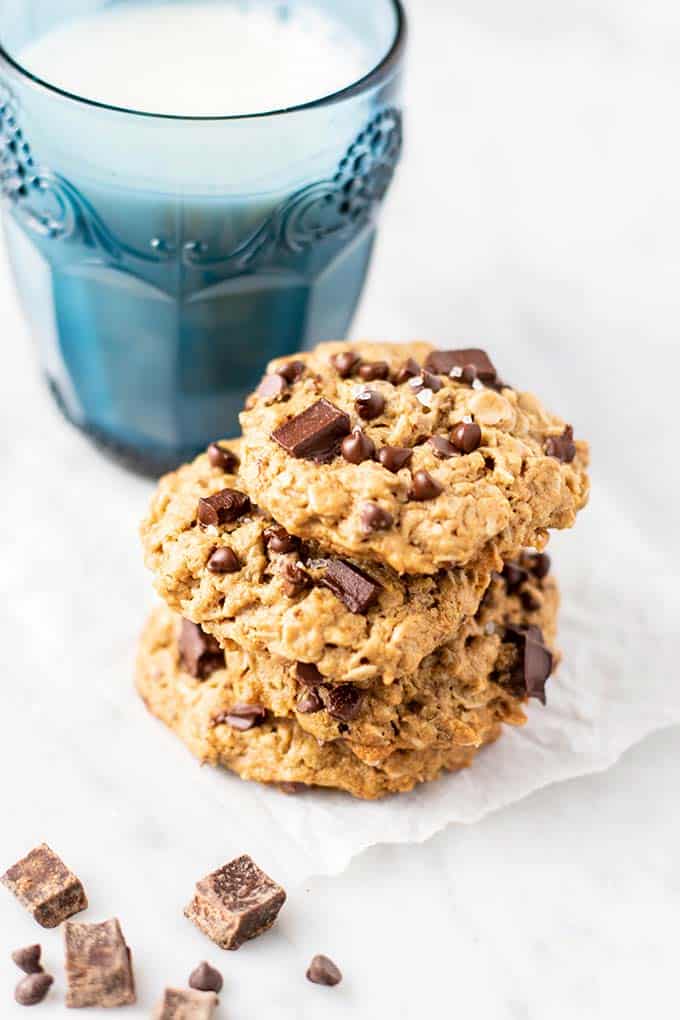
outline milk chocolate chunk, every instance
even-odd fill
[[[330,359],[331,363],[341,377],[342,378],[347,378],[355,372],[360,362],[360,357],[352,351],[345,351],[334,356]]]
[[[334,457],[341,441],[350,431],[350,417],[326,399],[322,398],[302,413],[286,422],[272,433],[272,439],[280,445],[287,453],[297,458],[315,460],[323,462]]]
[[[434,373],[459,378],[464,381],[478,379],[484,383],[493,383],[497,377],[497,372],[488,355],[485,351],[478,349],[461,349],[448,351],[435,351],[430,354],[425,363],[425,368]],[[463,380],[464,373],[466,373],[467,379]],[[474,375],[470,370],[474,369]]]
[[[234,473],[238,467],[240,462],[238,457],[232,452],[218,443],[213,443],[208,447],[207,454],[211,466],[219,468],[226,473]]]
[[[81,882],[46,844],[41,844],[7,871],[0,880],[30,912],[38,923],[45,928],[54,928],[67,918],[88,907],[87,898]]]
[[[153,1016],[153,1020],[213,1020],[219,1000],[215,992],[190,989],[179,989],[167,988],[164,993],[163,997],[156,1007]]]
[[[356,567],[342,560],[321,561],[326,570],[320,579],[320,583],[331,590],[353,614],[364,614],[377,599],[381,586],[375,581]]]
[[[190,988],[201,991],[208,991],[216,993],[220,992],[223,986],[223,978],[221,973],[215,968],[210,965],[207,961],[202,961],[194,970],[190,975],[188,983]]]
[[[201,498],[198,503],[197,516],[199,523],[204,526],[218,526],[234,522],[250,510],[250,501],[247,495],[237,490],[231,489],[225,489],[208,498]]]
[[[351,434],[344,439],[341,446],[341,452],[344,459],[350,463],[359,464],[367,460],[372,460],[375,456],[375,443],[358,427],[353,430]]]
[[[505,630],[505,638],[515,644],[518,650],[518,662],[512,678],[512,684],[517,693],[526,698],[535,698],[546,705],[546,682],[552,674],[553,666],[553,655],[545,645],[542,632],[537,626],[531,626],[526,628],[507,626]]]
[[[223,949],[236,950],[246,941],[260,935],[272,926],[286,899],[286,892],[258,867],[249,856],[244,854],[197,882],[195,896],[185,911],[185,916],[191,920],[214,942]]]
[[[408,464],[412,458],[413,454],[413,449],[391,446],[385,446],[379,451],[378,460],[385,469],[393,473],[396,473]]]
[[[215,726],[225,724],[240,732],[245,732],[250,730],[261,724],[266,718],[267,713],[265,708],[260,705],[237,704],[237,705],[222,713],[212,721]]]
[[[15,988],[14,998],[17,1003],[24,1006],[30,1006],[38,1004],[43,1001],[49,989],[53,983],[53,977],[43,972],[30,974],[22,979]]]
[[[351,684],[339,684],[327,689],[327,697],[326,708],[330,716],[342,722],[349,722],[355,720],[360,713],[364,698],[364,692]]]
[[[13,951],[11,955],[13,962],[26,974],[33,974],[42,972],[43,970],[41,963],[41,946],[36,944]]]
[[[182,619],[179,640],[180,661],[184,669],[194,678],[204,680],[225,665],[224,653],[215,638],[203,631],[201,627],[188,620]]]
[[[418,501],[425,501],[434,499],[440,495],[443,491],[443,486],[425,470],[417,471],[413,476],[413,483],[409,495],[411,499]]]
[[[546,440],[545,449],[547,455],[555,458],[564,463],[571,463],[575,459],[576,453],[576,448],[573,438],[573,430],[572,426],[567,426],[562,436],[550,437]]]
[[[366,534],[370,534],[382,530],[388,530],[393,526],[394,520],[392,515],[377,504],[372,502],[365,502],[362,506],[360,515],[362,531]]]
[[[265,376],[257,389],[257,396],[266,401],[273,401],[284,393],[288,388],[288,382],[281,373],[273,373],[275,374]]]
[[[316,955],[312,960],[306,973],[306,977],[310,982],[326,986],[334,986],[340,983],[342,979],[342,973],[334,962],[324,955]]]
[[[111,1008],[135,1003],[136,999],[130,952],[117,919],[112,919],[99,924],[68,922],[65,927],[66,971],[67,984],[66,1005],[72,1008],[95,1007]]]

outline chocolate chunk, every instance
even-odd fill
[[[214,467],[219,468],[226,473],[235,473],[240,463],[239,458],[231,451],[225,447],[217,443],[213,443],[208,448],[207,453],[210,464]]]
[[[199,499],[197,514],[199,523],[204,526],[218,526],[234,522],[250,510],[250,500],[244,493],[233,489],[225,489],[210,497]]]
[[[562,436],[547,438],[545,445],[545,451],[547,455],[555,458],[564,463],[571,463],[575,459],[576,453],[576,448],[573,438],[573,427],[567,426]]]
[[[343,440],[341,447],[341,452],[344,459],[349,462],[357,465],[367,460],[372,460],[375,456],[375,443],[358,427],[353,429],[352,433]]]
[[[413,449],[390,446],[385,446],[378,452],[378,459],[384,468],[392,473],[396,473],[407,465],[413,457]]]
[[[190,975],[188,983],[190,987],[197,990],[218,993],[222,990],[223,984],[223,978],[220,972],[206,961],[202,961],[194,970]]]
[[[534,612],[541,608],[542,603],[538,597],[531,591],[527,589],[520,593],[520,598],[523,609],[528,612]]]
[[[363,691],[351,684],[340,684],[327,688],[326,708],[330,716],[342,722],[349,722],[357,718],[360,713],[365,696]]]
[[[413,475],[413,482],[412,487],[409,493],[410,498],[417,501],[424,501],[437,498],[444,490],[444,487],[425,470],[420,470]]]
[[[442,375],[449,375],[454,378],[461,378],[467,369],[470,382],[477,378],[484,383],[493,383],[496,379],[497,373],[495,368],[485,351],[478,349],[462,349],[447,351],[436,351],[431,353],[426,360],[425,368],[434,373]],[[469,370],[474,370],[474,375]]]
[[[538,580],[544,580],[548,575],[551,568],[551,559],[546,553],[535,553],[523,552],[521,558],[521,564]]]
[[[299,563],[285,562],[282,566],[280,572],[284,594],[291,598],[295,597],[312,584],[309,576],[305,570]]]
[[[225,574],[237,572],[241,570],[241,564],[238,558],[232,549],[228,547],[219,547],[213,551],[208,560],[207,567],[210,572],[217,574]]]
[[[374,390],[366,389],[358,394],[355,400],[355,408],[359,416],[364,420],[372,420],[378,417],[383,413],[385,406],[385,399],[381,394]]]
[[[266,719],[267,713],[266,709],[260,705],[237,704],[228,710],[220,714],[213,719],[213,725],[216,726],[225,724],[240,732],[245,732],[250,730],[261,724]]]
[[[257,390],[257,396],[266,401],[273,401],[284,393],[288,388],[288,383],[282,374],[275,373],[264,377]]]
[[[330,360],[333,366],[342,378],[347,378],[353,374],[357,368],[360,362],[360,357],[352,351],[346,351],[333,356]]]
[[[167,988],[164,993],[163,997],[156,1007],[153,1016],[153,1020],[213,1020],[219,1000],[214,992],[191,989],[179,989]]]
[[[442,383],[438,376],[424,369],[418,376],[414,377],[409,380],[409,385],[416,394],[425,389],[431,390],[433,394],[437,392],[442,388]]]
[[[432,436],[427,440],[436,457],[440,459],[449,459],[459,455],[458,449],[448,440],[442,436]]]
[[[306,973],[307,978],[310,982],[326,986],[334,986],[340,983],[342,979],[341,972],[334,962],[324,955],[316,955],[312,960]]]
[[[291,535],[280,525],[274,524],[264,530],[263,537],[268,549],[276,553],[284,554],[294,552],[299,548],[299,540]]]
[[[306,366],[304,362],[299,360],[292,360],[280,369],[278,373],[280,375],[291,385],[300,379],[306,370]]]
[[[288,453],[296,458],[323,461],[331,459],[336,454],[339,443],[350,431],[350,417],[323,397],[302,413],[286,422],[272,433],[272,439],[276,442]]]
[[[364,614],[377,599],[381,586],[364,572],[344,561],[337,559],[336,560],[322,561],[326,571],[321,578],[320,583],[331,590],[353,614]]]
[[[377,361],[375,362],[365,362],[361,363],[358,369],[358,374],[361,379],[367,382],[377,380],[387,380],[389,376],[389,366],[387,362],[383,361]]]
[[[66,971],[67,984],[66,1005],[71,1008],[94,1007],[111,1008],[135,1003],[136,999],[130,952],[117,919],[112,919],[100,924],[91,924],[67,922],[65,927]]]
[[[38,923],[45,928],[56,928],[62,921],[87,907],[87,897],[80,881],[44,842],[34,849],[5,873],[0,880],[30,912]]]
[[[237,950],[244,942],[259,935],[271,927],[286,899],[286,892],[263,872],[248,855],[244,855],[225,865],[197,883],[195,897],[185,910],[185,915],[222,949]]]
[[[204,632],[201,627],[188,620],[182,619],[179,640],[179,651],[181,664],[188,673],[195,678],[204,680],[217,670],[224,668],[225,663],[224,654],[217,641],[214,637]]]
[[[41,973],[43,969],[40,961],[41,957],[41,946],[36,944],[13,951],[11,955],[13,961],[24,973],[29,974]]]
[[[392,514],[382,508],[378,504],[371,502],[366,502],[362,505],[360,517],[362,530],[367,534],[382,530],[388,530],[393,526],[394,520]]]
[[[513,687],[521,697],[534,698],[546,705],[545,687],[553,669],[553,655],[545,645],[542,632],[538,627],[533,626],[526,628],[507,626],[505,630],[505,638],[515,644],[518,650],[518,663],[512,678]]]
[[[38,1004],[43,1001],[49,989],[53,983],[53,977],[45,973],[32,973],[22,979],[15,988],[14,998],[17,1003],[24,1006],[32,1006]]]
[[[512,562],[508,562],[503,566],[502,576],[505,581],[507,590],[509,594],[513,594],[529,579],[529,575],[528,571],[518,564]]]
[[[394,376],[394,385],[401,385],[405,383],[410,379],[419,376],[421,373],[421,367],[413,358],[409,358],[397,371]]]
[[[469,454],[477,450],[481,444],[482,440],[482,433],[479,425],[472,422],[462,422],[454,428],[451,439],[454,445],[461,453]]]
[[[318,691],[312,687],[302,691],[296,702],[296,711],[302,714],[315,714],[323,710],[325,706]]]
[[[304,685],[314,687],[324,683],[324,677],[313,663],[298,662],[296,666],[296,676],[298,681]]]

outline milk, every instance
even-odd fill
[[[235,0],[201,0],[191,3],[159,4],[141,1],[106,8],[59,24],[18,51],[17,61],[35,76],[70,93],[107,105],[160,114],[191,116],[241,115],[294,107],[336,93],[369,73],[374,63],[370,48],[329,12],[319,10],[308,2],[246,5]]]

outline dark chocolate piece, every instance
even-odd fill
[[[449,459],[459,455],[458,449],[449,440],[442,436],[430,436],[428,442],[437,458],[442,459]]]
[[[355,408],[359,417],[367,421],[372,420],[378,417],[383,413],[385,406],[385,399],[378,391],[367,389],[358,394],[355,399]]]
[[[520,593],[520,598],[523,609],[528,612],[536,611],[541,608],[542,603],[538,597],[530,590],[526,589]]]
[[[509,594],[514,594],[529,578],[528,570],[516,563],[512,562],[506,562],[503,568],[502,576],[505,581],[507,590]]]
[[[530,553],[525,551],[521,555],[521,564],[538,580],[544,580],[548,575],[551,568],[551,560],[548,554],[542,553]]]
[[[286,892],[260,869],[249,856],[245,855],[230,862],[197,883],[195,897],[185,910],[185,915],[222,949],[237,950],[244,942],[259,935],[271,927],[286,899]]]
[[[30,912],[38,923],[45,928],[55,928],[67,918],[85,909],[88,905],[86,894],[80,881],[44,842],[34,849],[5,873],[0,880]]]
[[[241,564],[238,558],[232,549],[228,547],[221,547],[214,550],[208,560],[207,565],[208,570],[212,573],[219,574],[227,574],[241,571]]]
[[[210,464],[214,467],[219,468],[226,473],[235,473],[240,463],[239,458],[231,451],[218,443],[212,443],[208,448],[207,453]]]
[[[22,979],[15,988],[14,998],[17,1003],[24,1006],[32,1006],[38,1004],[43,1001],[49,989],[53,983],[53,977],[44,972],[30,974]]]
[[[347,378],[355,372],[360,362],[360,357],[352,351],[346,351],[333,356],[330,360],[333,366],[342,378]]]
[[[401,385],[410,379],[419,376],[422,370],[419,364],[413,358],[409,358],[396,372],[393,380],[395,385]]]
[[[409,385],[416,394],[424,389],[428,389],[435,393],[441,389],[443,384],[437,375],[424,369],[419,375],[414,377],[409,380]]]
[[[364,614],[376,600],[381,589],[378,583],[358,568],[344,561],[337,559],[324,561],[325,571],[319,583],[328,588],[340,599],[350,612],[357,614]]]
[[[247,495],[237,490],[231,489],[225,489],[208,498],[201,498],[198,503],[197,516],[199,523],[204,526],[218,526],[234,522],[250,510],[250,501]]]
[[[351,684],[338,684],[327,689],[326,709],[331,717],[342,722],[349,722],[357,718],[361,710],[365,695],[363,691]]]
[[[461,349],[448,351],[436,351],[431,353],[426,360],[425,368],[434,373],[462,379],[464,372],[468,369],[474,370],[474,374],[469,370],[467,375],[471,383],[476,378],[485,383],[493,383],[498,376],[495,368],[485,351],[478,349]]]
[[[469,454],[477,450],[481,444],[482,440],[482,433],[479,425],[472,422],[462,422],[454,428],[451,439],[455,447],[463,454]]]
[[[153,1020],[213,1020],[219,1000],[214,992],[191,989],[181,989],[167,988],[164,993],[163,997],[156,1007],[153,1016]]]
[[[374,458],[376,449],[373,441],[358,427],[353,430],[351,434],[344,439],[341,446],[341,452],[344,459],[349,462],[355,464],[359,464],[363,462]]]
[[[546,705],[546,682],[553,672],[553,655],[545,645],[541,629],[533,625],[527,628],[508,626],[505,629],[505,638],[517,646],[518,654],[518,663],[512,678],[513,687],[522,697],[535,698]]]
[[[342,973],[334,962],[324,955],[316,955],[312,960],[306,973],[306,977],[310,982],[326,986],[334,986],[340,983],[342,979]]]
[[[228,710],[220,714],[213,719],[213,725],[216,726],[225,724],[240,732],[246,732],[261,724],[266,719],[267,713],[266,709],[260,705],[255,705],[237,704]]]
[[[182,619],[179,640],[178,644],[181,664],[190,675],[197,679],[205,680],[214,672],[224,667],[225,663],[223,651],[214,637],[203,631],[201,627],[186,619]]]
[[[392,514],[382,508],[378,504],[371,502],[366,502],[362,505],[360,516],[362,529],[367,535],[382,530],[388,530],[393,526],[394,520]]]
[[[223,978],[221,973],[215,968],[210,965],[207,961],[202,961],[194,970],[191,974],[188,981],[189,987],[199,991],[206,991],[218,994],[222,990],[223,984]]]
[[[315,714],[323,710],[325,706],[317,690],[313,688],[309,688],[302,691],[297,700],[296,705],[296,711],[302,714]]]
[[[67,983],[66,1004],[69,1008],[93,1007],[111,1008],[135,1003],[136,999],[130,952],[117,919],[112,919],[100,924],[87,924],[68,921],[65,926],[66,972]]]
[[[571,463],[575,459],[576,453],[576,448],[573,438],[573,426],[567,426],[562,436],[554,437],[550,437],[546,440],[545,449],[547,455],[555,458],[564,463]]]
[[[413,483],[409,495],[411,499],[418,501],[424,501],[437,498],[443,491],[444,487],[426,471],[420,470],[413,475]]]
[[[385,446],[378,452],[378,460],[385,469],[393,473],[396,473],[407,465],[413,457],[413,449],[390,446]]]
[[[24,973],[29,974],[41,973],[43,970],[41,963],[41,946],[36,944],[13,951],[11,955],[13,961]]]
[[[311,585],[311,579],[305,570],[300,564],[291,562],[286,562],[282,565],[280,573],[284,594],[291,598],[295,597]]]
[[[304,373],[306,366],[304,362],[299,360],[292,360],[280,369],[278,373],[280,375],[291,385],[300,379]]]
[[[324,461],[332,458],[336,453],[339,443],[350,431],[350,417],[326,399],[322,398],[302,413],[286,422],[272,433],[272,439],[280,445],[287,453],[297,458]]]
[[[263,536],[268,549],[273,552],[284,554],[296,551],[299,547],[299,540],[292,536],[280,525],[274,524],[269,527],[263,532]]]
[[[362,362],[359,367],[357,373],[361,379],[367,382],[377,380],[387,380],[389,376],[389,366],[387,362],[383,361],[378,361],[374,362]]]
[[[288,388],[288,383],[282,374],[275,373],[264,377],[257,390],[257,396],[266,401],[273,401],[284,393]]]
[[[325,679],[316,666],[312,663],[298,662],[296,666],[296,676],[298,681],[304,685],[314,687],[324,683]]]

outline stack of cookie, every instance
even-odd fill
[[[527,698],[545,700],[546,682],[554,669],[558,591],[544,552],[549,528],[569,528],[588,499],[587,446],[533,396],[502,382],[488,356],[481,350],[438,351],[425,344],[408,345],[330,343],[306,354],[273,362],[242,416],[242,439],[214,443],[203,456],[162,480],[142,529],[146,560],[163,601],[143,631],[136,684],[149,709],[177,732],[199,758],[261,782],[336,787],[368,799],[409,788],[471,763],[478,749],[499,737],[502,724],[523,725]]]

